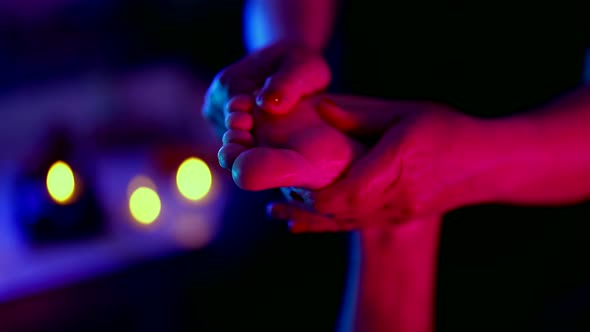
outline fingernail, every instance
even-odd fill
[[[272,93],[264,93],[260,95],[259,94],[256,100],[259,107],[260,106],[261,107],[271,105],[276,108],[281,102],[280,96],[278,94]]]

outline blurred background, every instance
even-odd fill
[[[289,235],[285,225],[265,218],[265,204],[281,195],[275,191],[248,193],[237,189],[227,172],[219,168],[216,157],[220,142],[200,113],[203,96],[214,74],[246,53],[242,40],[242,0],[0,0],[0,331],[138,331],[333,331],[337,323],[347,267],[346,234]],[[590,324],[590,277],[588,229],[589,202],[579,207],[532,209],[509,207],[466,208],[448,215],[443,230],[439,266],[436,320],[440,331],[585,331]],[[569,29],[533,17],[536,41],[529,46],[505,24],[497,40],[480,39],[452,44],[462,50],[500,55],[482,67],[478,56],[469,61],[451,56],[454,49],[443,47],[447,30],[438,27],[435,33],[425,26],[423,35],[436,43],[413,43],[411,38],[403,39],[414,51],[400,53],[391,70],[399,76],[393,92],[405,95],[424,90],[427,96],[454,95],[460,107],[497,111],[499,105],[520,109],[578,84],[582,67],[585,81],[590,80],[590,54],[571,62],[569,51],[587,48],[566,43]],[[373,1],[348,1],[350,11],[364,12],[367,21],[350,21],[352,43],[335,38],[331,66],[349,66],[361,85],[353,86],[356,93],[372,93],[391,88],[379,82],[392,72],[375,70],[381,62],[355,64],[368,48],[383,62],[391,55],[361,31],[394,23],[403,28],[414,16],[390,18],[388,12],[374,13]],[[446,60],[462,66],[482,84],[447,84],[446,80],[421,81],[421,77],[447,77],[457,68],[436,60],[425,66],[432,47],[449,53]],[[340,57],[341,44],[366,46],[347,49],[350,58]],[[350,89],[345,76],[334,79],[338,89]],[[363,80],[365,72],[378,75],[375,81]],[[473,17],[463,17],[456,26],[473,21]],[[427,56],[413,60],[416,48]],[[481,99],[490,102],[479,109]],[[391,29],[401,35],[406,29]],[[407,6],[421,8],[422,2]],[[434,17],[447,18],[436,11]]]
[[[285,226],[267,221],[264,214],[265,203],[280,196],[277,192],[245,193],[235,188],[229,176],[218,167],[216,156],[220,143],[200,114],[203,95],[215,72],[245,54],[242,39],[242,0],[1,0],[0,5],[0,331],[243,331],[331,330],[335,327],[346,267],[343,235],[321,235],[289,236]]]

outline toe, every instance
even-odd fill
[[[249,150],[239,155],[233,164],[232,169],[232,176],[236,184],[241,188],[245,190],[257,191],[275,188],[294,186],[307,188],[312,187],[315,183],[315,178],[314,173],[306,159],[298,153],[292,150],[256,147]]]
[[[252,97],[248,95],[239,95],[232,98],[227,102],[226,107],[226,114],[233,112],[243,112],[247,113],[251,112],[254,106],[254,102]]]
[[[225,122],[227,129],[243,130],[248,131],[253,128],[253,118],[251,114],[243,112],[232,112],[226,117]]]
[[[241,130],[236,130],[230,129],[224,133],[222,138],[223,144],[236,143],[242,145],[246,147],[252,147],[254,144],[254,140],[252,135],[249,131]]]
[[[218,153],[218,158],[220,166],[226,169],[231,170],[234,162],[239,155],[248,149],[244,146],[239,144],[233,143],[227,143],[222,146]]]

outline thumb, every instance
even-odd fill
[[[317,109],[319,116],[331,126],[347,134],[361,136],[368,136],[381,135],[390,127],[392,123],[398,121],[400,117],[400,108],[396,102],[385,101],[372,98],[342,95],[329,95],[320,100]]]
[[[349,216],[373,212],[381,208],[385,200],[395,196],[398,191],[397,184],[401,175],[401,163],[400,150],[403,131],[397,130],[388,130],[373,148],[364,156],[352,164],[350,168],[343,178],[322,189],[315,191],[312,196],[308,198],[315,211],[324,215],[341,216]]]

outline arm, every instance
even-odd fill
[[[315,50],[322,50],[330,37],[335,14],[336,0],[248,0],[244,12],[244,30],[246,47],[251,51],[264,47],[279,41],[287,41],[300,44]]]
[[[506,118],[478,121],[470,135],[475,138],[468,143],[470,176],[453,192],[454,201],[450,208],[476,203],[495,202],[522,205],[560,205],[575,204],[590,199],[590,86],[586,86],[541,108]],[[458,161],[466,161],[459,154],[452,158]]]
[[[335,106],[319,108],[321,117],[334,127],[350,134],[368,132],[382,137],[365,156],[353,163],[345,177],[323,189],[303,195],[316,213],[334,218],[331,222],[305,222],[306,227],[320,230],[324,225],[353,227],[355,217],[373,216],[387,218],[397,222],[424,216],[439,215],[464,206],[487,203],[496,203],[518,205],[566,205],[579,203],[590,199],[590,84],[538,108],[503,118],[481,119],[462,114],[444,105],[419,101],[386,102],[390,113],[397,114],[398,120],[389,125],[379,107],[373,110],[367,101],[365,106],[349,104],[346,110]],[[341,218],[352,220],[338,223]]]
[[[423,102],[391,102],[386,108],[398,114],[398,120],[390,124],[385,120],[380,107],[371,108],[372,103],[344,105],[345,109],[332,106],[319,109],[324,120],[343,131],[354,134],[373,133],[382,137],[367,155],[354,163],[344,178],[319,191],[301,194],[315,212],[294,205],[274,205],[270,211],[291,222],[293,232],[314,232],[362,229],[360,282],[356,302],[355,326],[358,331],[380,331],[385,326],[392,330],[407,331],[431,331],[434,288],[433,282],[438,241],[438,221],[443,213],[464,206],[483,203],[505,203],[517,205],[562,205],[575,204],[590,199],[590,85],[541,107],[509,117],[494,119],[478,119],[464,115],[442,105]]]

